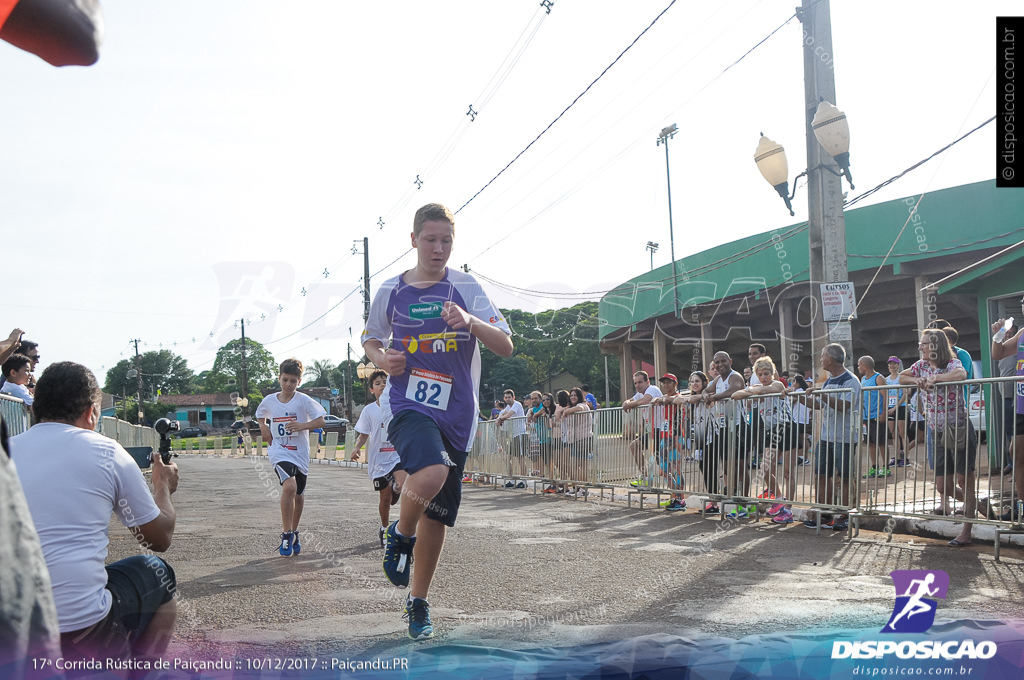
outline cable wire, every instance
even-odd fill
[[[672,0],[637,37],[557,116],[501,170],[458,209],[455,214],[460,212],[495,181],[522,156],[576,104],[640,39],[644,36],[678,0]]]

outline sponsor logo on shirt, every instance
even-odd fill
[[[427,354],[457,351],[457,341],[458,333],[454,331],[424,334],[415,337],[411,336],[404,336],[401,341],[404,348],[411,354],[419,352]]]
[[[408,316],[412,319],[420,319],[437,318],[441,316],[442,307],[442,303],[438,302],[430,303],[418,303],[410,304],[408,310]]]

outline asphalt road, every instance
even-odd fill
[[[388,585],[381,571],[375,494],[364,470],[316,464],[311,470],[302,527],[303,553],[287,559],[276,554],[280,523],[276,480],[266,460],[185,456],[177,459],[182,479],[173,500],[178,514],[173,546],[163,555],[176,571],[180,596],[177,632],[170,653],[185,657],[317,655],[386,652],[442,643],[481,644],[515,649],[617,640],[652,633],[736,637],[755,634],[883,626],[892,610],[895,592],[888,573],[895,569],[943,569],[951,575],[949,595],[939,609],[939,619],[1024,619],[1024,551],[1005,548],[1001,564],[993,561],[991,545],[953,549],[942,540],[898,535],[889,543],[885,534],[863,530],[856,540],[830,531],[819,536],[797,523],[782,528],[766,522],[702,520],[695,512],[627,509],[622,502],[581,501],[485,486],[466,486],[457,528],[451,530],[430,596],[437,636],[432,642],[407,641],[401,610],[406,592]],[[110,561],[139,552],[128,532],[112,520]]]

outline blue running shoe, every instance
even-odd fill
[[[727,517],[731,519],[740,519],[748,517],[748,513],[746,507],[742,506],[738,506],[737,509],[732,512],[728,513]]]
[[[386,542],[383,560],[383,570],[388,580],[397,587],[408,587],[409,579],[413,558],[413,548],[415,544],[415,537],[410,538],[399,535],[397,531],[397,520],[388,527],[385,537]]]
[[[419,640],[432,638],[434,634],[434,629],[429,614],[429,605],[426,600],[419,598],[413,598],[410,596],[406,602],[403,618],[409,622],[408,636],[414,640]]]
[[[292,547],[292,540],[293,536],[292,532],[286,532],[281,534],[281,544],[279,548],[279,553],[281,556],[288,557],[292,556],[293,552]]]
[[[293,532],[293,536],[291,544],[292,550],[292,554],[295,556],[299,555],[301,551],[301,546],[299,538],[299,532],[300,531],[296,530]]]

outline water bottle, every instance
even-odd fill
[[[993,338],[993,342],[998,343],[1002,343],[1005,338],[1007,333],[1014,323],[1014,317],[1009,317],[1004,323],[1002,328],[997,331]]]

